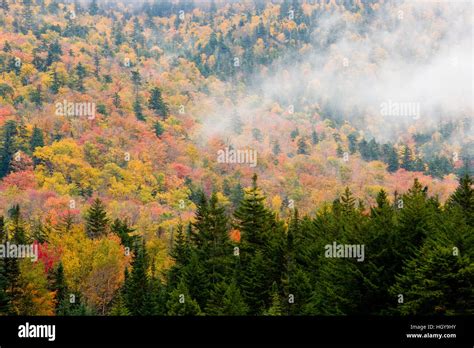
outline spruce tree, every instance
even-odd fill
[[[183,271],[183,275],[182,280],[184,279],[187,288],[192,298],[196,300],[200,307],[200,308],[204,308],[209,296],[210,276],[208,271],[205,266],[205,264],[202,259],[198,256],[198,252],[194,249],[191,253],[189,262],[186,266]]]
[[[246,315],[248,312],[248,307],[244,301],[243,297],[234,279],[229,285],[226,290],[224,295],[222,312],[226,315],[233,316]]]
[[[132,269],[131,273],[127,275],[125,286],[125,295],[126,306],[132,315],[138,315],[143,316],[152,314],[153,309],[151,295],[149,291],[150,287],[150,284],[148,272],[148,259],[146,249],[144,243],[142,243],[137,245],[134,251],[134,257],[132,263]]]
[[[189,235],[183,231],[183,227],[181,223],[177,227],[176,239],[173,245],[171,252],[171,256],[175,262],[172,267],[168,271],[167,276],[168,286],[173,287],[177,286],[178,283],[182,276],[184,276],[184,269],[189,263],[192,249],[189,240]],[[191,233],[190,226],[189,224],[188,229]]]
[[[11,169],[11,162],[16,151],[18,150],[16,144],[16,136],[18,135],[17,128],[17,123],[12,120],[8,120],[2,127],[0,133],[1,138],[0,139],[0,179],[10,173]]]
[[[158,122],[155,122],[153,126],[155,133],[155,135],[159,138],[161,137],[165,130],[161,122],[157,121]]]
[[[474,226],[474,190],[473,186],[474,184],[473,179],[466,172],[459,180],[459,184],[455,191],[450,198],[447,205],[452,208],[456,207],[462,211],[467,222],[470,226]]]
[[[164,101],[162,97],[161,90],[157,87],[153,87],[150,92],[150,96],[148,102],[149,109],[154,110],[155,114],[159,115],[164,119],[168,116],[169,112],[168,107]]]
[[[122,291],[118,291],[118,293],[115,299],[114,299],[112,307],[109,313],[109,315],[114,316],[128,316],[130,315],[130,311],[128,309],[126,305],[126,302],[122,293]]]
[[[136,98],[133,104],[133,110],[136,118],[140,121],[146,121],[146,119],[143,113],[143,111],[139,98]]]
[[[283,312],[280,295],[278,291],[278,287],[277,287],[276,283],[273,283],[271,293],[271,306],[264,313],[264,315],[271,316],[280,316],[284,313]]]
[[[85,90],[84,83],[84,79],[87,75],[87,72],[85,68],[82,64],[80,61],[76,67],[75,72],[77,77],[76,84],[77,91],[82,92],[86,91]]]
[[[415,258],[407,262],[403,272],[397,279],[396,284],[390,289],[394,299],[403,294],[404,302],[397,305],[397,311],[403,315],[432,315],[436,314],[457,315],[474,315],[474,269],[468,255],[454,255],[451,245],[447,245],[440,240],[428,240]]]
[[[56,315],[65,315],[68,313],[69,305],[69,299],[67,287],[65,280],[64,271],[63,265],[61,261],[54,271],[53,276],[53,285],[52,289],[56,292]]]
[[[202,313],[199,305],[190,295],[185,283],[182,279],[178,284],[177,288],[172,291],[167,302],[167,314],[171,316],[191,316],[202,315]]]
[[[108,225],[109,221],[107,217],[107,213],[105,207],[100,199],[96,198],[87,212],[85,219],[86,221],[86,231],[89,238],[99,238],[107,234]]]
[[[10,300],[7,290],[8,292],[8,280],[6,274],[5,266],[3,258],[0,258],[0,316],[5,315],[7,315],[10,311]]]
[[[136,237],[130,235],[131,232],[132,234],[135,230],[129,225],[127,220],[121,220],[117,218],[110,227],[112,232],[114,232],[120,238],[122,245],[131,249],[134,245],[136,241]]]

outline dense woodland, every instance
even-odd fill
[[[0,315],[351,315],[474,314],[474,218],[472,109],[444,115],[429,123],[424,117],[399,122],[383,119],[371,110],[349,109],[332,100],[323,80],[313,79],[305,87],[287,82],[296,91],[281,93],[270,88],[272,75],[291,80],[291,66],[299,64],[311,71],[312,54],[324,52],[324,69],[340,77],[369,73],[383,65],[390,50],[382,45],[370,52],[370,64],[346,64],[337,43],[348,37],[361,42],[375,30],[392,32],[403,27],[396,18],[401,8],[410,20],[430,22],[414,40],[414,45],[446,34],[449,28],[439,9],[373,0],[335,1],[245,1],[241,2],[145,1],[131,3],[112,1],[0,0],[0,243],[35,244],[39,251],[39,260],[0,258]],[[225,148],[254,148],[259,154],[256,168],[244,164],[218,163],[216,153]],[[365,260],[325,257],[325,246],[332,243],[365,245]],[[94,115],[57,112],[66,103],[94,103]],[[437,49],[435,44],[428,49],[403,51],[410,61],[423,62]],[[323,24],[330,18],[344,18],[327,33]]]

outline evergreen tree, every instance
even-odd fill
[[[168,310],[167,314],[171,316],[189,316],[202,315],[202,313],[199,304],[191,297],[184,281],[182,279],[175,290],[171,291],[167,305]]]
[[[199,304],[200,308],[204,308],[209,296],[210,275],[205,267],[205,263],[199,258],[197,251],[193,250],[191,253],[189,263],[185,267],[183,271],[183,278],[186,284],[186,288],[188,289],[189,293],[192,297]]]
[[[31,153],[34,153],[36,147],[41,147],[45,145],[44,142],[43,134],[42,130],[35,125],[33,129],[32,135],[30,139],[30,149]]]
[[[150,283],[148,273],[148,259],[144,243],[136,246],[133,260],[131,273],[126,277],[125,286],[125,293],[124,293],[127,309],[130,311],[131,315],[136,315],[143,316],[152,314],[153,308],[151,295],[149,291],[150,287]]]
[[[357,148],[357,134],[355,133],[350,133],[348,136],[349,146],[349,150],[350,154],[354,154],[356,152]]]
[[[75,71],[77,78],[76,82],[77,90],[80,92],[84,92],[85,90],[84,83],[84,79],[87,75],[87,72],[85,68],[82,64],[80,61],[76,67]]]
[[[149,109],[154,111],[156,113],[155,114],[159,115],[164,119],[168,116],[169,112],[168,107],[164,101],[161,94],[161,90],[157,87],[155,87],[151,89],[150,93],[150,97],[148,101],[148,105]]]
[[[6,273],[7,271],[5,258],[0,258],[0,315],[7,315],[10,311],[10,298],[8,293],[9,287],[9,281]],[[5,229],[4,221],[4,217],[0,215],[0,244],[5,244],[7,240],[7,237]]]
[[[272,287],[271,296],[271,304],[270,308],[266,311],[265,310],[264,315],[271,316],[281,316],[282,314],[282,309],[281,300],[276,283],[273,283]]]
[[[64,269],[62,263],[60,262],[54,271],[53,278],[53,283],[52,290],[56,292],[56,315],[66,315],[68,311],[69,307],[69,300],[68,291],[65,279],[64,273]]]
[[[302,137],[298,140],[297,145],[297,154],[309,155],[308,149],[308,147],[305,138]]]
[[[167,275],[168,286],[173,287],[177,286],[180,280],[184,275],[184,269],[189,263],[192,249],[189,240],[189,235],[191,232],[191,225],[188,226],[189,234],[188,234],[183,231],[183,227],[180,223],[177,228],[176,240],[173,245],[171,252],[171,256],[175,262],[168,272]]]
[[[28,240],[25,229],[23,220],[21,214],[20,207],[17,203],[9,209],[9,231],[13,237],[13,241],[18,244],[27,244]]]
[[[227,288],[224,295],[223,302],[222,312],[226,315],[233,316],[246,315],[248,312],[248,308],[244,301],[239,289],[235,281],[232,281]]]
[[[8,281],[5,268],[4,261],[3,259],[0,259],[0,316],[3,315],[7,315],[10,311],[10,300],[7,290],[8,292]]]
[[[136,241],[135,237],[130,235],[131,232],[132,234],[135,230],[129,225],[127,220],[121,220],[117,218],[117,220],[116,218],[111,226],[111,231],[118,235],[121,241],[122,245],[131,249],[134,245]]]
[[[89,238],[98,238],[107,234],[108,224],[109,221],[107,217],[107,213],[105,207],[100,199],[96,198],[93,202],[91,206],[88,210],[85,218],[86,222],[86,231]]]
[[[234,112],[232,115],[232,124],[231,124],[233,132],[238,135],[242,134],[243,130],[243,123],[238,113]]]
[[[390,172],[394,172],[398,170],[399,168],[399,164],[398,155],[394,148],[391,146],[390,145],[386,155],[386,162],[388,165],[388,166],[387,170]]]
[[[0,148],[0,179],[10,173],[11,169],[10,164],[17,149],[16,141],[17,131],[17,123],[12,120],[7,120],[1,129]]]
[[[448,201],[448,207],[454,208],[455,207],[460,209],[464,214],[465,218],[467,222],[470,226],[474,226],[474,191],[473,187],[474,183],[472,178],[467,173],[460,178],[458,186]]]
[[[279,143],[277,139],[274,143],[272,150],[273,154],[276,156],[280,154],[281,152],[280,144]]]
[[[143,111],[139,98],[136,98],[133,104],[133,110],[136,117],[139,121],[146,121],[146,119],[143,113]]]
[[[52,75],[52,80],[51,84],[50,89],[53,94],[57,94],[62,86],[62,82],[59,78],[59,76],[55,69]]]
[[[401,294],[404,300],[397,308],[398,312],[403,315],[425,315],[440,314],[453,315],[457,314],[470,315],[474,314],[474,270],[470,258],[466,255],[454,255],[452,247],[437,240],[429,240],[414,259],[407,261],[403,274],[397,277],[397,283],[390,289],[394,298]]]
[[[318,144],[320,139],[319,138],[319,137],[316,131],[314,130],[313,129],[311,136],[313,146],[314,145]]]
[[[98,7],[97,0],[92,0],[89,7],[89,14],[93,16],[97,14],[98,14],[99,9]]]
[[[412,171],[414,168],[414,164],[412,158],[412,153],[409,147],[407,146],[405,146],[402,158],[401,168],[402,168],[408,171]]]
[[[341,145],[339,144],[337,144],[336,152],[337,156],[341,158],[342,157],[343,157],[344,152]]]
[[[156,121],[153,126],[155,133],[155,134],[159,139],[163,133],[165,129],[160,121]]]
[[[113,105],[116,107],[114,108],[120,109],[121,107],[121,98],[118,92],[115,92],[113,96]]]
[[[118,291],[118,293],[115,299],[114,300],[112,307],[109,314],[112,316],[128,316],[130,315],[130,311],[128,309],[126,305],[126,302],[122,293],[122,291]]]

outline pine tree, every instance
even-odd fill
[[[62,83],[56,70],[54,70],[52,76],[52,80],[51,84],[50,89],[53,94],[57,94],[62,86]]]
[[[176,289],[173,290],[170,294],[169,299],[167,302],[167,306],[168,310],[167,314],[171,316],[189,316],[202,315],[202,313],[199,305],[190,295],[186,285],[182,279],[179,283]]]
[[[349,150],[350,154],[354,154],[357,150],[357,133],[351,133],[346,137],[348,138],[349,146]]]
[[[136,98],[133,104],[133,110],[136,118],[140,121],[141,121],[145,122],[146,120],[145,115],[144,117],[143,111],[139,98]]]
[[[315,145],[319,143],[319,138],[317,133],[314,129],[311,134],[311,136],[312,144]]]
[[[168,116],[169,112],[168,107],[164,101],[161,94],[161,90],[157,87],[155,87],[151,89],[150,93],[150,97],[148,101],[148,103],[149,109],[154,110],[155,114],[159,115],[164,119]]]
[[[418,179],[415,179],[413,185],[406,194],[402,195],[403,208],[400,210],[398,222],[399,230],[397,235],[401,237],[398,253],[404,260],[409,259],[417,249],[421,247],[426,236],[430,234],[434,227],[433,222],[434,207],[432,206],[427,198],[427,187],[423,188]]]
[[[1,129],[0,150],[0,179],[10,173],[11,169],[10,164],[15,153],[18,149],[17,148],[15,139],[18,134],[17,129],[17,123],[12,120],[7,120]]]
[[[286,235],[284,261],[283,263],[281,281],[282,293],[287,300],[283,303],[283,309],[284,313],[290,315],[301,314],[306,303],[311,293],[311,287],[309,278],[305,272],[304,265],[308,263],[310,257],[308,254],[309,249],[303,233],[303,227],[298,215],[298,210],[295,208],[293,214],[290,220],[288,230]]]
[[[107,213],[105,207],[100,199],[96,198],[87,212],[85,219],[86,221],[86,231],[89,238],[98,238],[107,234],[108,224],[109,221],[107,217]]]
[[[68,311],[69,307],[69,299],[67,287],[65,280],[63,264],[60,262],[54,271],[53,285],[52,290],[56,292],[56,297],[55,295],[56,303],[56,315],[66,315]]]
[[[206,315],[216,316],[221,315],[228,315],[224,310],[224,298],[226,291],[228,287],[228,284],[224,282],[220,282],[213,285],[209,293],[209,297],[206,303],[205,311]]]
[[[229,225],[228,218],[225,213],[225,208],[219,205],[216,194],[213,193],[208,203],[205,197],[201,197],[201,201],[198,205],[198,211],[196,215],[196,220],[193,224],[194,230],[192,237],[193,242],[196,246],[199,258],[207,271],[208,278],[211,284],[215,284],[221,281],[226,277],[232,256],[232,247],[229,236]],[[202,308],[204,306],[198,301]]]
[[[337,144],[337,147],[336,152],[337,156],[341,158],[342,157],[343,157],[344,152],[341,145],[339,144]]]
[[[414,168],[414,164],[412,158],[412,153],[409,147],[407,146],[405,146],[402,159],[401,168],[402,168],[408,171],[412,171]]]
[[[193,250],[191,253],[189,263],[184,267],[183,271],[183,275],[182,279],[184,279],[187,288],[189,292],[193,299],[199,304],[200,308],[204,308],[209,296],[210,277],[208,271],[205,267],[205,263],[200,259],[196,250]]]
[[[121,220],[117,218],[114,221],[110,228],[111,228],[111,231],[118,235],[121,240],[122,245],[131,249],[134,245],[136,241],[136,238],[135,238],[129,234],[132,233],[136,230],[129,225],[127,220]]]
[[[9,209],[9,231],[13,237],[13,241],[18,244],[27,244],[28,240],[25,229],[23,220],[21,214],[20,207],[17,203]]]
[[[404,300],[396,309],[401,315],[431,315],[435,314],[458,315],[474,315],[474,271],[470,258],[466,255],[454,255],[452,247],[445,244],[439,240],[429,240],[414,259],[407,261],[403,274],[397,277],[397,283],[390,289],[394,299],[401,294]]]
[[[45,145],[44,142],[43,134],[42,130],[35,125],[33,129],[32,135],[30,139],[30,149],[31,153],[35,153],[34,152],[37,147],[41,147]]]
[[[298,140],[297,145],[297,154],[307,155],[308,153],[308,146],[306,142],[305,138],[302,137]]]
[[[98,14],[99,9],[98,7],[97,0],[92,0],[89,7],[89,14],[93,16],[97,14]]]
[[[241,238],[242,250],[244,250],[252,255],[259,249],[262,250],[266,245],[268,241],[268,234],[271,229],[271,225],[273,216],[264,205],[265,198],[262,194],[260,189],[257,185],[257,176],[255,173],[252,179],[252,188],[245,190],[245,195],[238,208],[234,213],[235,219],[235,226],[241,233]]]
[[[448,202],[448,206],[452,208],[457,207],[463,212],[467,222],[470,226],[474,226],[474,191],[473,187],[474,183],[472,178],[467,173],[459,179],[459,184],[455,191],[450,198]]]
[[[5,268],[4,261],[3,259],[0,259],[0,316],[5,315],[7,315],[10,311],[10,299],[8,293],[7,294],[8,288],[8,281]]]
[[[155,134],[159,139],[161,136],[164,132],[164,128],[161,122],[157,121],[158,122],[155,122],[153,126],[155,133]]]
[[[280,154],[281,152],[280,144],[279,143],[277,139],[274,143],[272,150],[273,154],[276,156]]]
[[[149,291],[150,283],[148,273],[148,259],[144,243],[136,246],[132,266],[132,272],[126,277],[125,288],[126,289],[124,294],[127,308],[130,311],[131,315],[138,315],[143,316],[152,314],[153,308],[151,295]]]
[[[281,300],[276,283],[273,283],[272,287],[271,296],[271,306],[264,313],[264,315],[271,316],[281,316],[283,311],[282,312],[282,307]]]
[[[118,293],[114,301],[111,309],[109,314],[112,316],[128,316],[130,315],[130,311],[128,309],[126,305],[126,302],[123,295],[121,291],[118,291]]]
[[[371,251],[366,254],[365,260],[360,266],[361,271],[365,276],[366,281],[363,284],[361,303],[358,312],[364,314],[388,314],[387,309],[391,307],[393,303],[393,297],[389,294],[388,289],[394,282],[399,263],[398,252],[400,239],[397,232],[395,209],[390,203],[387,195],[385,191],[381,189],[376,198],[377,205],[371,208],[370,222],[367,228],[365,244],[366,251]]]
[[[387,160],[388,168],[386,169],[390,172],[394,172],[398,170],[399,168],[399,164],[398,155],[394,148],[391,145],[389,151],[388,149]]]
[[[189,240],[189,235],[184,233],[182,224],[179,224],[177,228],[176,240],[173,245],[171,252],[171,256],[175,262],[169,270],[167,274],[167,282],[169,287],[176,287],[180,280],[184,275],[184,269],[189,263],[192,249]],[[189,234],[191,234],[191,225],[188,225]]]
[[[0,258],[0,315],[7,315],[10,311],[10,297],[8,293],[9,287],[9,283],[8,279],[7,274],[6,262],[4,258]],[[7,237],[5,229],[4,218],[3,216],[0,216],[0,244],[5,244],[7,240]]]
[[[77,78],[76,84],[78,92],[84,92],[85,90],[84,83],[84,79],[87,75],[87,72],[85,68],[80,61],[76,67],[75,71]]]
[[[229,285],[226,290],[224,295],[223,302],[222,312],[226,315],[236,316],[241,315],[246,315],[248,312],[248,308],[234,279]]]
[[[234,112],[232,115],[232,120],[231,124],[233,132],[238,135],[242,134],[243,130],[243,123],[238,113]]]
[[[121,107],[121,98],[118,92],[115,92],[113,96],[113,104],[115,108],[120,109]]]

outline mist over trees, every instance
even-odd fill
[[[0,315],[265,315],[463,315],[474,313],[473,225],[474,221],[472,95],[472,7],[463,3],[393,1],[190,1],[114,1],[0,0],[0,245],[32,245],[37,251],[37,260],[0,256]]]

